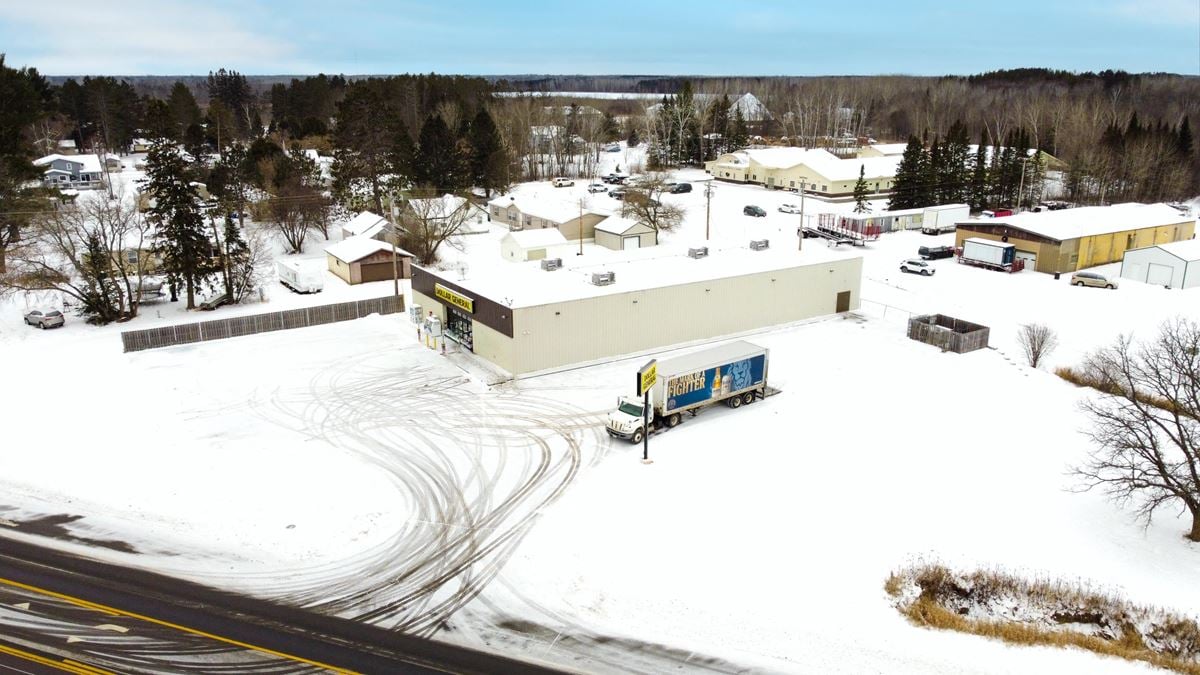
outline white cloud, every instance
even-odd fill
[[[48,74],[176,74],[202,72],[222,66],[261,72],[290,64],[296,51],[292,45],[254,31],[247,22],[240,22],[230,15],[211,8],[178,0],[125,0],[97,5],[78,4],[68,7],[40,0],[0,3],[0,21],[6,22],[10,40],[26,45],[23,49],[8,48],[11,63],[21,62]]]
[[[1117,3],[1109,8],[1109,12],[1126,19],[1130,19],[1144,23],[1164,25],[1200,26],[1200,3],[1196,0],[1132,0]]]

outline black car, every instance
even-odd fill
[[[764,209],[755,205],[746,205],[743,210],[743,214],[746,215],[756,217],[764,217],[767,215]]]
[[[934,247],[922,246],[918,249],[919,256],[924,260],[933,260],[945,258],[950,258],[955,255],[955,251],[954,247],[948,246],[938,246]]]
[[[669,192],[673,194],[687,193],[692,192],[693,188],[691,184],[686,182],[684,183],[678,183],[674,185],[670,188]]]
[[[623,189],[613,189],[608,192],[608,195],[613,198],[619,200],[623,200],[626,195],[626,191]]]

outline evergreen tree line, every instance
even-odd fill
[[[1036,205],[1041,199],[1045,170],[1044,156],[1034,147],[1029,132],[1021,127],[1010,130],[1002,142],[993,144],[986,132],[982,132],[975,147],[971,147],[966,126],[960,121],[954,121],[945,137],[937,136],[930,142],[910,135],[896,173],[889,210],[919,208],[941,204],[966,203],[974,210],[993,208]]]
[[[698,165],[715,158],[720,154],[745,147],[749,140],[749,128],[740,107],[734,107],[728,95],[697,97],[690,81],[684,80],[677,94],[663,97],[652,112],[646,116],[646,139],[649,144],[648,162],[651,168],[686,165]]]

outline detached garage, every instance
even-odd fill
[[[529,260],[538,260],[553,256],[555,251],[565,246],[568,242],[559,230],[555,228],[541,228],[513,231],[509,232],[501,239],[501,253],[503,258],[511,262],[523,262]]]
[[[1126,251],[1122,263],[1120,277],[1168,288],[1183,288],[1200,287],[1200,240],[1191,240],[1169,243]]]
[[[412,254],[396,247],[396,266],[393,265],[393,247],[390,243],[363,236],[350,238],[326,248],[328,269],[347,283],[351,285],[376,281],[392,280],[398,271],[400,278],[411,278]]]
[[[623,217],[615,216],[606,219],[595,226],[595,244],[614,250],[625,250],[648,247],[657,245],[657,234],[652,226]]]

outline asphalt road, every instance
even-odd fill
[[[115,663],[123,667],[113,672],[163,672],[163,667],[185,672],[290,673],[333,671],[365,673],[505,673],[537,675],[561,671],[500,656],[418,638],[343,619],[313,613],[148,572],[114,566],[0,536],[0,603],[28,612],[22,601],[30,603],[35,614],[0,613],[0,672],[29,673],[57,672],[102,673]],[[65,639],[63,630],[96,630],[96,616],[105,616],[109,627],[102,637]]]

